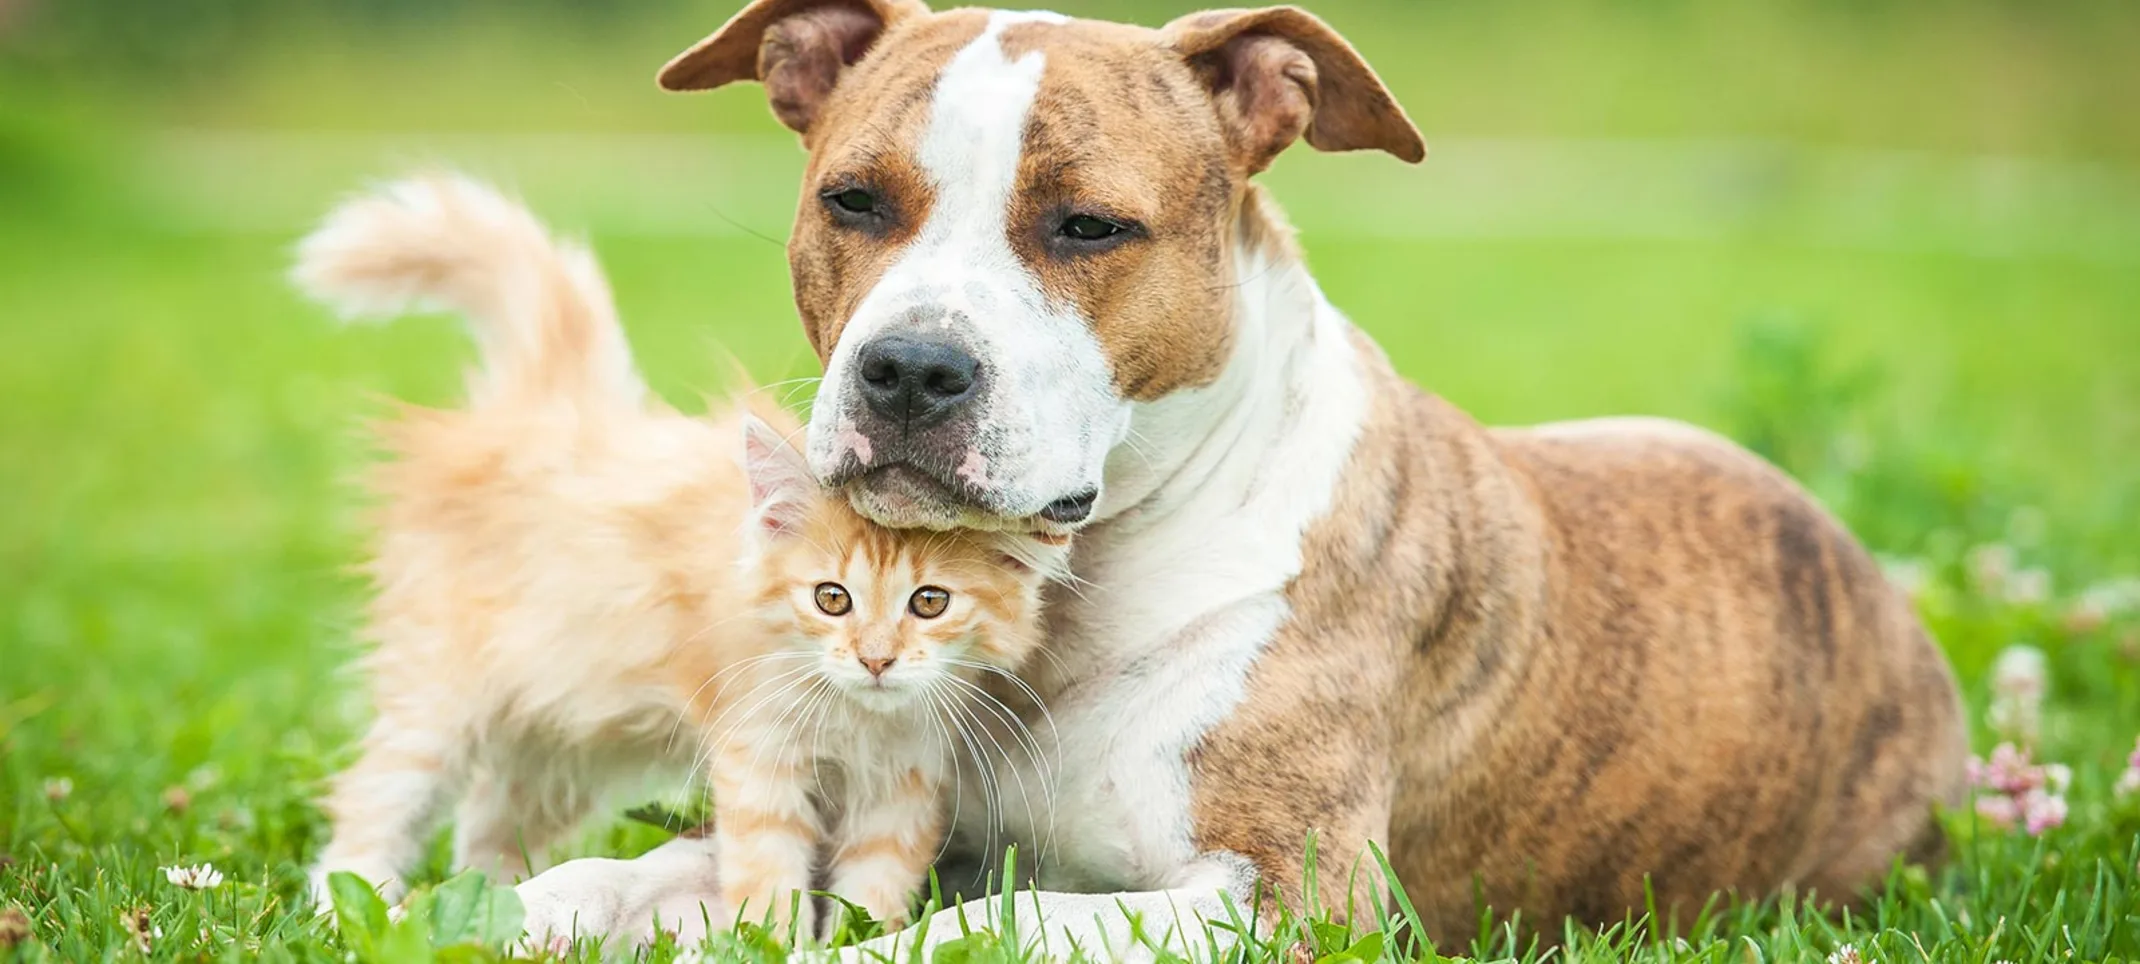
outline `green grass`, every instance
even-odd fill
[[[2140,15],[2128,4],[1775,5],[1345,1],[1317,4],[1383,68],[1436,149],[1421,169],[1371,157],[1288,156],[1270,176],[1332,298],[1379,338],[1403,372],[1493,423],[1630,412],[1680,416],[1734,433],[1804,478],[1884,556],[1919,560],[1933,579],[1920,604],[1981,714],[1991,660],[2014,642],[2043,647],[2052,668],[2041,755],[2075,767],[2069,822],[2037,839],[1950,816],[1958,858],[1944,870],[1899,872],[1863,915],[1817,915],[1792,902],[1721,903],[1698,920],[1632,921],[1598,934],[1532,921],[1564,945],[1553,952],[1493,927],[1442,942],[1438,952],[1490,960],[1820,960],[1848,941],[1869,960],[2140,959],[2140,800],[2111,792],[2140,724],[2140,613],[2085,627],[2067,617],[2086,585],[2140,571],[2140,123]],[[453,398],[467,346],[445,320],[339,331],[282,285],[289,242],[340,192],[423,159],[450,160],[518,186],[546,216],[590,234],[611,270],[642,362],[656,387],[683,403],[718,380],[718,344],[768,379],[809,372],[780,253],[800,160],[748,89],[684,101],[651,93],[650,66],[728,11],[654,2],[636,12],[570,22],[493,10],[332,29],[323,14],[260,22],[114,68],[90,21],[36,22],[0,50],[0,464],[0,907],[23,910],[33,937],[15,956],[66,961],[133,956],[122,913],[146,907],[158,959],[404,959],[338,936],[291,903],[322,826],[310,802],[364,713],[339,670],[353,650],[357,502],[345,479],[366,457],[355,428],[383,394],[437,403]],[[1293,946],[1399,960],[1421,956],[1399,913],[1380,944],[1291,920],[1250,959],[1294,960]],[[1966,554],[1995,541],[2053,577],[2049,599],[2014,602],[1971,581]],[[228,873],[223,887],[197,894],[171,886],[157,868],[206,860]],[[582,842],[584,852],[634,853],[661,835],[621,821]],[[1127,1],[1065,8],[1161,18]],[[776,956],[748,939],[724,945],[728,956]]]

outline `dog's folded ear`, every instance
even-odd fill
[[[1414,164],[1423,159],[1427,148],[1417,130],[1378,77],[1346,40],[1317,17],[1295,7],[1204,11],[1179,18],[1162,28],[1162,37],[1205,79],[1238,161],[1249,174],[1261,171],[1286,147],[1302,137],[1321,151],[1382,150]]]
[[[656,77],[661,87],[673,91],[709,90],[742,80],[759,80],[765,85],[773,113],[789,128],[806,133],[844,70],[859,60],[888,27],[902,18],[928,12],[921,0],[754,0],[719,29],[667,63]]]

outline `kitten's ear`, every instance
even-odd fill
[[[745,415],[743,419],[743,461],[749,483],[752,511],[758,531],[771,534],[783,534],[795,531],[806,518],[811,499],[819,495],[819,487],[802,454],[771,426],[755,416]]]

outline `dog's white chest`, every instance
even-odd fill
[[[986,786],[968,781],[960,811],[964,840],[996,860],[1005,844],[1017,844],[1022,862],[1039,867],[1046,888],[1096,891],[1150,888],[1191,857],[1189,779],[1183,755],[1194,739],[1193,729],[1154,704],[1165,697],[1154,687],[1117,679],[1111,691],[1050,701],[1050,716],[1029,716],[1040,757],[1013,750],[994,765],[1002,835],[991,842],[983,821],[965,819],[984,813]]]
[[[1315,305],[1286,325],[1246,314],[1244,325],[1284,327],[1297,342],[1286,352],[1244,354],[1210,394],[1186,393],[1145,409],[1140,435],[1188,453],[1171,480],[1151,487],[1123,478],[1151,509],[1111,524],[1079,544],[1072,564],[1080,582],[1050,597],[1048,654],[1026,668],[1045,709],[1023,714],[1036,735],[1041,763],[1017,751],[999,754],[995,789],[1002,801],[994,824],[1040,861],[1042,886],[1075,890],[1170,888],[1198,856],[1189,756],[1239,706],[1258,658],[1289,614],[1283,593],[1303,565],[1301,542],[1309,526],[1325,515],[1368,404],[1345,324],[1302,277],[1277,284]],[[992,838],[982,781],[967,781],[960,809],[961,843],[1000,858],[1003,837]],[[1228,380],[1287,380],[1304,387],[1267,405],[1226,405]],[[1133,477],[1137,455],[1124,456]]]
[[[1133,890],[1169,887],[1180,870],[1196,859],[1189,757],[1203,737],[1238,705],[1254,662],[1286,614],[1279,590],[1288,576],[1273,566],[1242,584],[1213,579],[1206,568],[1159,565],[1151,571],[1118,570],[1119,577],[1057,600],[1050,647],[1060,664],[1048,659],[1029,674],[1047,709],[1022,713],[1038,752],[993,753],[1000,837],[988,839],[987,781],[965,780],[959,809],[962,843],[997,858],[1004,843],[1018,843],[1022,861],[1038,860],[1043,887],[1075,890]],[[1071,677],[1052,670],[1061,664],[1085,671]],[[1012,748],[1013,736],[999,733],[997,742]],[[1131,626],[1145,629],[1141,640],[1125,632]]]

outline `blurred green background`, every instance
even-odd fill
[[[608,266],[651,381],[681,403],[716,385],[721,344],[770,380],[813,370],[792,313],[783,250],[802,156],[751,86],[684,98],[655,91],[653,68],[732,14],[736,0],[377,0],[0,0],[0,757],[0,846],[137,844],[163,858],[221,848],[257,869],[296,859],[316,828],[303,802],[356,715],[332,671],[351,651],[360,502],[346,480],[366,454],[357,426],[384,394],[434,403],[452,399],[468,348],[444,320],[342,332],[282,283],[292,241],[339,196],[372,179],[443,162],[514,187],[556,225],[588,234]],[[2129,1],[1322,0],[1309,4],[1359,45],[1428,137],[1426,163],[1292,151],[1269,176],[1332,299],[1381,340],[1404,373],[1492,423],[1643,412],[1687,418],[1734,434],[1805,478],[1885,555],[1916,557],[1955,580],[1970,545],[2007,540],[2066,589],[2140,567],[2140,4]],[[2090,720],[2134,719],[2133,638],[2114,627],[2072,637],[2093,656],[2053,659]],[[1970,680],[2004,642],[2065,640],[2050,614],[1933,620]],[[139,809],[164,785],[230,793],[235,826],[165,828]],[[1059,0],[1061,11],[1157,24],[1194,6],[1187,1]],[[84,818],[61,835],[35,789],[56,773],[76,776]],[[2124,737],[2068,741],[2109,762]]]

